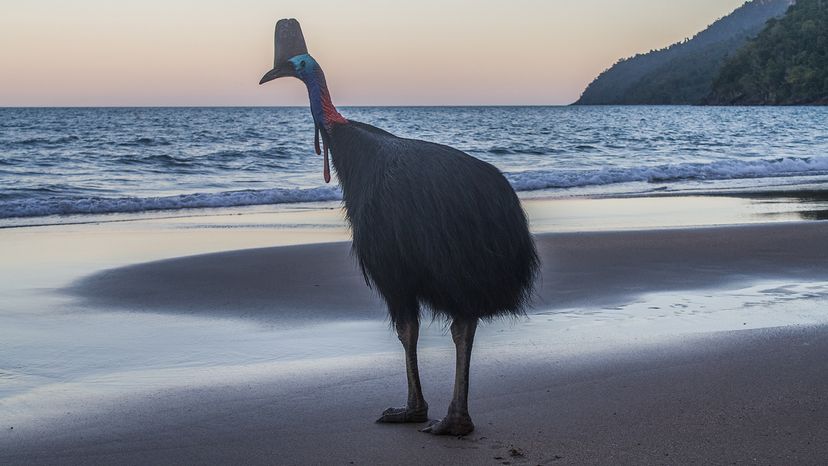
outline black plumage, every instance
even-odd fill
[[[367,279],[387,302],[392,321],[417,319],[418,303],[447,318],[489,318],[500,315],[521,313],[529,298],[538,262],[525,217],[516,194],[501,173],[491,165],[448,146],[417,140],[401,138],[367,124],[351,122],[334,126],[328,137],[334,166],[342,187],[346,212],[353,230],[353,246],[356,257]]]

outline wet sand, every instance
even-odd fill
[[[371,422],[383,407],[403,400],[400,358],[363,364],[344,364],[337,370],[309,371],[257,382],[158,393],[112,406],[108,412],[92,416],[72,413],[40,429],[9,430],[7,425],[0,434],[0,462],[10,464],[524,464],[823,464],[828,452],[828,328],[771,329],[718,334],[633,352],[613,352],[587,358],[559,359],[552,355],[527,361],[477,357],[473,365],[471,407],[478,430],[464,439],[438,438],[417,432],[417,425],[382,426]],[[423,380],[433,415],[440,415],[449,400],[451,363],[428,361]]]
[[[372,423],[382,409],[403,402],[405,384],[402,354],[385,323],[381,302],[366,289],[345,242],[235,250],[220,242],[207,248],[222,251],[139,263],[143,250],[129,252],[126,262],[100,272],[102,260],[90,260],[91,276],[68,269],[52,281],[67,284],[54,290],[63,314],[46,314],[47,318],[122,320],[126,326],[156,322],[138,331],[134,346],[166,344],[137,359],[139,367],[170,351],[238,352],[238,346],[221,346],[212,332],[191,342],[183,337],[189,325],[204,325],[216,332],[232,327],[231,339],[291,337],[271,344],[277,348],[321,344],[311,334],[362,331],[351,345],[369,345],[380,334],[387,340],[367,353],[343,352],[292,359],[205,366],[197,379],[168,361],[142,375],[140,391],[128,387],[138,374],[102,375],[49,385],[0,400],[0,463],[5,464],[592,464],[703,464],[718,463],[821,464],[828,454],[828,306],[824,287],[805,285],[828,281],[828,222],[795,222],[745,226],[543,234],[536,236],[544,265],[537,301],[527,320],[483,329],[473,358],[470,406],[478,430],[464,439],[436,438],[417,432],[418,425],[390,426]],[[433,329],[423,342],[421,372],[431,417],[440,418],[448,405],[454,364],[450,338]],[[716,297],[764,281],[787,285],[766,290],[735,317],[720,316]],[[763,321],[761,314],[778,312],[769,296],[790,294],[801,283],[803,302]],[[57,366],[83,356],[83,351],[106,353],[108,345],[50,354]],[[699,310],[709,297],[714,307],[706,316],[684,314],[670,307],[689,299]],[[4,276],[26,282],[34,294],[46,284],[7,269]],[[27,302],[26,292],[6,292],[10,303]],[[65,228],[46,238],[66,245]],[[269,348],[267,340],[253,344],[251,352]],[[105,364],[127,364],[116,353]],[[258,327],[283,330],[272,334],[254,329]],[[111,323],[89,331],[112,331]],[[140,333],[165,331],[162,338]],[[181,377],[179,385],[168,384],[170,377]],[[201,363],[197,356],[181,365]]]
[[[662,230],[544,234],[535,236],[543,271],[534,304],[535,311],[625,304],[644,292],[697,289],[778,277],[813,280],[828,279],[828,222],[797,223]],[[322,244],[243,250],[176,258],[108,270],[77,281],[67,290],[94,308],[116,308],[137,311],[204,314],[221,317],[243,316],[275,321],[383,318],[385,311],[382,303],[367,287],[350,254],[350,243],[342,242]]]

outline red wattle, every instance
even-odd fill
[[[324,170],[323,175],[326,183],[330,183],[331,178],[329,162],[329,154],[328,147],[323,144],[324,148]]]
[[[320,144],[320,138],[319,129],[318,125],[315,129],[315,136],[314,143],[315,151],[317,155],[321,155]]]

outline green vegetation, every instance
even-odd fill
[[[585,105],[653,104],[700,104],[710,95],[714,79],[727,58],[761,31],[769,19],[783,15],[793,0],[755,0],[746,3],[729,15],[717,21],[691,39],[677,43],[663,49],[637,55],[620,61],[597,77],[586,89],[576,104]]]
[[[799,0],[782,19],[770,21],[765,29],[724,64],[713,85],[713,92],[705,103],[732,105],[769,105],[828,104],[828,0]]]

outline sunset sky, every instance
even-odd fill
[[[152,0],[130,1],[90,0],[3,0],[0,32],[0,106],[122,106],[307,105],[305,89],[297,80],[282,80],[259,87],[258,80],[272,65],[274,23],[281,17],[296,17],[302,24],[310,51],[324,67],[336,105],[469,105],[492,104],[565,104],[573,102],[595,75],[622,57],[664,46],[697,33],[708,24],[742,4],[744,0],[420,0],[416,1],[254,0]]]

